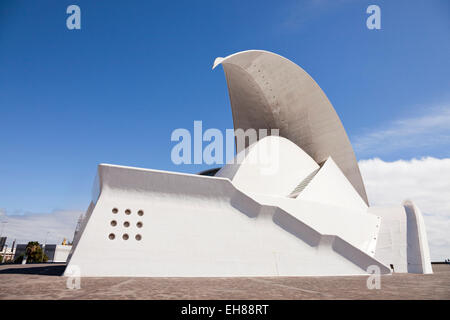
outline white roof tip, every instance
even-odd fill
[[[218,66],[217,65],[221,64],[224,59],[223,57],[217,57],[214,62],[212,69],[214,69]]]

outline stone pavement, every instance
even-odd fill
[[[434,274],[430,275],[402,274],[394,274],[381,277],[381,290],[368,290],[366,284],[367,276],[321,277],[260,277],[226,278],[132,278],[128,277],[114,278],[82,278],[80,290],[70,290],[66,288],[67,278],[60,276],[66,266],[60,264],[34,264],[30,265],[0,265],[0,299],[159,299],[223,299],[227,300],[236,299],[450,299],[450,265],[433,265]]]

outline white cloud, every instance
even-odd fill
[[[42,243],[47,239],[47,244],[60,244],[63,240],[65,238],[70,241],[72,240],[75,229],[78,219],[82,212],[74,211],[55,211],[51,213],[40,214],[36,213],[14,214],[7,214],[4,209],[0,209],[0,222],[4,221],[8,222],[3,226],[3,236],[7,236],[7,242],[10,247],[14,239],[16,239],[16,243],[26,243],[29,241],[37,241]]]
[[[450,257],[450,159],[439,159],[428,157],[427,158],[386,162],[377,158],[358,161],[371,205],[400,205],[403,200],[410,199],[416,203],[424,215],[431,255],[432,260],[442,260]]]
[[[418,116],[394,121],[383,127],[365,133],[352,139],[353,145],[356,152],[359,156],[370,156],[375,155],[379,156],[394,152],[409,150],[425,150],[440,147],[441,151],[443,146],[450,147],[450,106],[445,106],[441,107],[428,109],[426,114]]]

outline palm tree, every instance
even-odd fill
[[[26,249],[27,263],[40,262],[47,262],[48,258],[44,253],[41,246],[40,246],[39,242],[35,241],[30,241],[27,245]]]

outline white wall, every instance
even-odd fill
[[[388,266],[393,265],[395,272],[423,273],[425,274],[432,273],[432,269],[428,245],[423,217],[418,208],[412,201],[404,201],[403,206],[385,207],[370,207],[368,212],[377,215],[381,217],[381,226],[377,245],[375,258]]]
[[[403,204],[406,213],[407,225],[407,236],[408,268],[408,272],[413,273],[421,273],[428,274],[433,273],[432,269],[426,230],[424,220],[422,214],[417,206],[411,200],[406,200]]]
[[[367,214],[366,210],[362,211],[361,210],[349,209],[316,201],[308,201],[281,197],[261,196],[255,196],[255,199],[262,204],[267,205],[276,206],[286,211],[299,220],[323,234],[336,235],[347,241],[357,248],[363,251],[369,255],[374,256],[379,233],[380,217],[372,214]]]
[[[356,191],[331,157],[329,157],[311,181],[297,197],[298,200],[304,200],[313,201],[349,209],[365,214],[368,206]]]
[[[290,141],[284,138],[276,136],[267,136],[240,153],[236,156],[233,164],[226,164],[215,176],[229,178],[235,186],[244,192],[251,194],[262,194],[287,197],[302,180],[319,167],[312,158],[296,145]],[[242,157],[242,161],[238,160]]]
[[[404,273],[408,272],[407,259],[407,247],[406,224],[406,215],[403,206],[384,207],[369,207],[368,212],[381,217],[381,223],[375,258],[382,262],[388,266],[393,265],[395,272],[400,272]]]
[[[55,249],[55,252],[52,263],[53,262],[66,262],[68,258],[70,252],[72,248],[72,246],[70,245],[57,245]]]
[[[383,273],[390,271],[368,255],[337,236],[323,235],[283,210],[272,206],[261,205],[236,189],[228,179],[114,166],[101,165],[99,169],[101,188],[100,196],[71,257],[69,267],[78,266],[82,276],[254,276],[335,275],[366,274],[367,265],[379,265]],[[128,240],[121,239],[124,233],[130,235]],[[125,221],[131,223],[129,228],[122,226]],[[139,242],[135,238],[137,233],[143,237]],[[137,222],[143,222],[143,228],[136,227]],[[145,211],[143,216],[136,215],[139,210]],[[113,208],[119,208],[117,215],[112,212]],[[115,235],[114,241],[108,238],[111,233]],[[117,222],[117,226],[111,226],[112,219]],[[132,210],[130,215],[125,214],[126,209]]]

